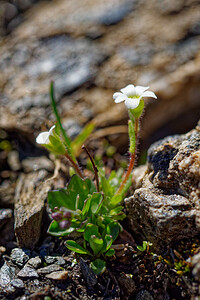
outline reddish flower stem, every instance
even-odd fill
[[[122,191],[127,181],[128,180],[134,166],[136,154],[137,147],[138,135],[139,121],[137,118],[135,121],[135,150],[132,154],[131,152],[131,155],[128,169],[120,186],[116,194],[120,194]]]
[[[84,179],[84,177],[77,163],[75,162],[74,161],[67,152],[66,154],[65,152],[65,156],[71,164],[74,169],[79,176],[83,179]]]

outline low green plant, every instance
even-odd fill
[[[113,97],[116,103],[124,101],[128,109],[130,119],[128,123],[130,143],[129,151],[130,153],[130,162],[126,173],[121,168],[116,171],[112,171],[107,177],[101,162],[96,165],[89,151],[83,144],[94,129],[94,123],[88,124],[76,138],[72,141],[63,128],[60,117],[57,110],[54,95],[53,83],[51,83],[50,90],[51,103],[57,122],[50,130],[39,134],[36,140],[38,144],[40,144],[56,155],[62,155],[67,158],[73,170],[73,174],[66,188],[48,192],[48,203],[52,211],[52,221],[49,227],[48,232],[52,235],[60,237],[67,236],[72,239],[66,240],[66,247],[80,255],[86,255],[91,258],[90,268],[98,275],[104,272],[106,268],[106,258],[114,255],[115,251],[111,246],[123,229],[119,222],[123,220],[126,216],[123,211],[122,201],[131,184],[133,165],[134,167],[139,127],[139,119],[142,114],[144,106],[143,97],[156,97],[154,93],[146,91],[149,87],[144,87],[129,85],[119,93],[115,93]],[[90,179],[84,177],[83,173],[78,164],[77,157],[82,149],[85,150],[90,160],[90,165],[94,171],[95,177],[95,183]],[[143,248],[150,246],[143,243]],[[77,235],[82,238],[76,239]]]

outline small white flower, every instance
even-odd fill
[[[113,94],[113,98],[115,102],[115,103],[119,103],[123,101],[125,101],[125,104],[128,109],[134,109],[139,106],[139,105],[141,98],[146,97],[152,97],[157,99],[156,95],[152,92],[150,91],[146,91],[150,88],[149,87],[137,86],[132,85],[134,84],[129,84],[124,88],[120,90],[122,92],[117,92]]]
[[[40,144],[48,144],[50,143],[49,136],[52,135],[53,135],[53,130],[55,129],[55,125],[53,125],[50,129],[49,131],[40,133],[37,137],[36,140],[37,143]]]

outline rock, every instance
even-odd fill
[[[15,232],[17,240],[19,246],[31,249],[35,246],[39,239],[41,230],[41,225],[44,207],[44,202],[47,196],[47,192],[51,189],[52,185],[52,180],[46,180],[48,173],[44,170],[37,171],[39,172],[30,173],[26,175],[22,174],[19,179],[16,189],[15,200],[15,208],[14,212],[15,218]]]
[[[14,279],[11,281],[11,285],[15,288],[19,289],[23,289],[24,288],[24,284],[22,280],[20,279]]]
[[[141,290],[137,295],[135,299],[136,300],[154,300],[153,296],[146,290]]]
[[[1,210],[0,208],[0,229],[4,226],[5,226],[6,223],[11,219],[12,219],[12,215],[13,213],[12,209],[6,209],[2,208]]]
[[[54,280],[66,280],[68,276],[68,271],[56,271],[58,272],[53,272],[49,274],[45,275],[46,278]]]
[[[200,282],[200,252],[196,254],[192,257],[192,262],[193,270],[192,272],[196,280]]]
[[[43,275],[48,274],[53,272],[62,271],[63,271],[63,268],[56,264],[52,264],[52,265],[47,266],[43,268],[38,269],[37,271],[39,275]]]
[[[15,268],[7,262],[5,261],[3,265],[0,270],[0,284],[1,288],[5,288],[9,286],[12,279],[13,280],[15,277]]]
[[[58,256],[45,256],[44,259],[47,264],[55,264],[53,263],[57,264],[61,266],[66,264],[66,260],[62,257]]]
[[[131,278],[129,274],[121,273],[120,278],[119,276],[118,281],[120,286],[123,290],[125,294],[125,295],[130,296],[136,289],[135,283],[133,279],[134,278]]]
[[[148,159],[147,168],[143,175],[143,179],[140,178],[138,185],[140,186],[135,191],[133,196],[125,200],[126,207],[128,212],[128,220],[131,230],[136,234],[142,236],[143,240],[152,241],[154,249],[160,249],[165,245],[169,245],[179,239],[192,237],[196,235],[200,232],[200,188],[199,184],[200,172],[200,130],[198,125],[194,130],[184,135],[179,135],[166,138],[152,145],[148,152]]]
[[[15,248],[11,251],[11,255],[10,255],[12,262],[16,264],[20,267],[22,267],[28,260],[30,255],[30,251],[21,249],[19,248]]]
[[[24,169],[25,173],[28,173],[34,171],[38,171],[43,169],[53,173],[54,169],[54,165],[52,161],[45,156],[42,156],[38,157],[29,157],[23,160],[22,163],[22,168]]]
[[[23,279],[38,278],[39,278],[39,276],[37,272],[31,267],[27,266],[24,266],[17,275],[19,277]]]
[[[39,268],[42,263],[42,261],[40,257],[38,256],[36,257],[34,257],[28,260],[26,264],[28,266],[32,267],[36,269]]]
[[[93,271],[89,268],[88,264],[81,258],[80,259],[80,265],[81,271],[89,287],[90,286],[94,286],[97,282],[97,278]]]

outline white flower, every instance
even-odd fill
[[[40,133],[37,137],[36,140],[37,143],[40,144],[48,144],[50,143],[49,136],[52,135],[53,135],[53,130],[55,129],[55,125],[53,125],[50,129],[49,131]]]
[[[149,87],[137,86],[132,85],[134,84],[129,84],[124,88],[120,90],[122,92],[117,92],[113,94],[113,98],[115,102],[115,103],[119,103],[123,101],[125,101],[125,104],[128,109],[134,109],[139,106],[139,105],[141,98],[146,97],[152,97],[157,99],[156,95],[152,92],[151,91],[147,91]]]

